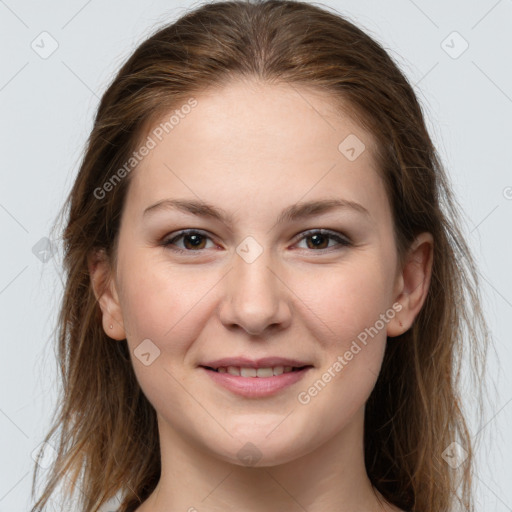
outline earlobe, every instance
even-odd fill
[[[102,323],[104,331],[110,338],[118,340],[124,340],[126,336],[120,303],[112,273],[110,263],[104,249],[100,249],[90,254],[88,258],[88,267],[92,288],[102,313]]]
[[[431,233],[425,232],[417,236],[410,248],[401,274],[398,276],[400,283],[398,295],[394,301],[401,304],[401,309],[388,324],[387,333],[388,337],[398,336],[409,329],[423,305],[428,293],[432,273],[434,241]]]

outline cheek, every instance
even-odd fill
[[[184,406],[183,401],[186,396],[183,392],[183,361],[190,347],[199,336],[206,317],[212,312],[208,310],[207,291],[212,288],[217,280],[205,273],[200,279],[190,265],[187,270],[179,269],[161,261],[156,261],[146,255],[145,259],[133,257],[125,259],[119,267],[122,278],[122,292],[120,299],[128,344],[136,377],[147,398],[158,411],[173,410],[182,410]],[[145,364],[139,356],[143,351],[137,347],[147,347],[144,352],[150,352],[149,365]]]
[[[159,259],[155,259],[147,257],[125,259],[124,270],[120,267],[122,278],[122,290],[121,305],[129,344],[134,348],[144,339],[149,338],[162,350],[168,352],[179,353],[185,350],[193,339],[199,335],[204,318],[211,314],[207,293],[214,288],[218,280],[217,275],[207,271],[201,272],[195,267],[179,268]]]
[[[311,403],[311,410],[316,409],[320,415],[325,414],[331,417],[334,425],[339,426],[366,403],[379,374],[386,346],[387,337],[386,332],[387,323],[395,316],[395,312],[390,306],[392,279],[385,262],[376,255],[373,259],[362,260],[353,266],[333,273],[327,278],[321,280],[323,297],[310,296],[311,308],[328,328],[324,343],[323,373],[313,382],[306,383],[310,388],[305,388],[301,403]]]
[[[389,295],[388,291],[389,283],[380,266],[364,264],[364,269],[340,270],[324,277],[319,273],[307,282],[317,284],[316,293],[306,286],[297,294],[305,297],[304,315],[308,315],[308,327],[314,326],[317,331],[313,333],[317,343],[322,345],[321,370],[302,385],[297,396],[298,403],[310,417],[329,418],[329,422],[319,422],[316,428],[321,436],[333,435],[349,421],[357,411],[363,407],[374,387],[380,371],[387,341],[386,325],[394,316],[394,310],[388,307]]]
[[[302,274],[295,276],[291,287],[301,300],[296,302],[302,309],[302,316],[309,319],[308,325],[316,330],[313,334],[330,354],[344,352],[357,337],[364,338],[365,329],[370,329],[389,308],[391,285],[390,275],[377,257],[373,258],[369,257],[342,265],[329,271],[320,268],[307,273],[307,278]],[[373,338],[386,341],[386,330],[379,321],[377,327],[380,333]]]

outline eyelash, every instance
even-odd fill
[[[177,235],[162,242],[163,246],[177,253],[200,253],[205,249],[193,250],[188,250],[175,247],[171,247],[175,241],[187,235],[197,234],[210,239],[212,238],[203,231],[194,229],[189,229],[178,232]],[[319,234],[337,241],[340,247],[348,247],[354,244],[347,238],[342,236],[336,232],[323,229],[312,229],[303,233],[301,238],[298,240],[299,242],[315,234]],[[312,250],[314,252],[320,252],[332,250],[332,248],[324,248],[326,249]]]

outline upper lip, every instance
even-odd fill
[[[294,359],[278,357],[267,357],[254,360],[242,357],[232,357],[228,358],[224,358],[210,361],[198,365],[217,369],[220,367],[229,367],[229,366],[245,368],[264,368],[280,366],[288,366],[295,367],[312,366],[310,363]]]

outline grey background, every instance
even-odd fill
[[[28,511],[34,451],[46,433],[57,396],[58,375],[52,345],[52,332],[62,289],[59,266],[61,254],[42,253],[53,220],[73,182],[98,101],[114,73],[133,50],[156,26],[176,18],[197,2],[92,0],[52,1],[40,3],[17,0],[0,0],[0,138],[1,150],[0,223],[3,243],[0,253],[0,310],[2,331],[0,369],[0,512]],[[494,337],[495,351],[490,353],[488,380],[491,394],[486,414],[472,422],[471,433],[480,439],[479,456],[480,467],[476,478],[479,511],[512,511],[512,446],[510,428],[512,421],[512,348],[508,322],[512,315],[511,239],[512,195],[511,149],[512,83],[511,59],[512,41],[512,0],[452,1],[391,0],[386,1],[323,1],[342,13],[384,44],[414,85],[427,116],[429,128],[452,181],[456,195],[467,216],[467,237],[479,264],[485,310]],[[59,46],[48,56],[53,44]]]

